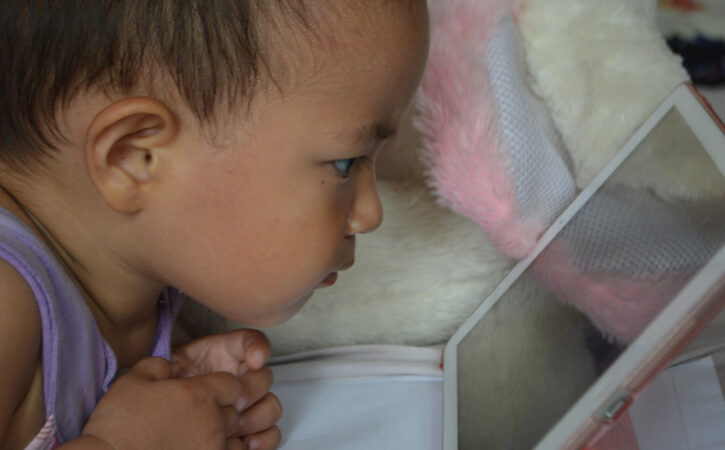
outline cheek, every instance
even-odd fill
[[[277,183],[249,183],[237,182],[237,186],[206,184],[195,189],[187,188],[174,216],[179,217],[176,239],[186,241],[187,245],[169,242],[172,252],[170,263],[185,267],[176,276],[173,284],[224,315],[237,317],[242,313],[255,317],[254,322],[261,323],[267,313],[271,318],[294,314],[304,303],[301,299],[306,298],[324,277],[339,264],[346,227],[350,194],[329,182],[322,186],[317,179],[313,189],[303,189]]]

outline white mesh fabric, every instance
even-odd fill
[[[633,190],[622,186],[599,190],[560,233],[560,238],[568,243],[573,252],[577,269],[586,273],[605,273],[621,275],[634,279],[657,279],[678,274],[691,273],[700,268],[709,260],[725,241],[725,201],[713,199],[695,202],[673,201],[665,202],[648,191]]]
[[[509,15],[500,24],[486,49],[485,59],[492,95],[498,109],[500,128],[511,178],[515,187],[516,209],[522,219],[534,217],[546,225],[550,225],[576,194],[576,189],[572,175],[563,158],[566,154],[560,137],[550,118],[545,104],[531,92],[526,79],[527,73],[524,58],[522,40],[517,25]]]

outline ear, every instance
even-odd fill
[[[178,118],[166,105],[154,99],[143,97],[135,97],[116,101],[97,114],[92,121],[87,130],[84,152],[85,161],[94,185],[109,206],[120,213],[134,214],[140,211],[146,203],[150,194],[157,188],[168,165],[169,148],[177,141],[179,133]]]

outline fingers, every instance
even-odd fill
[[[273,450],[277,448],[281,440],[281,433],[278,427],[275,426],[260,433],[245,437],[243,441],[247,449],[252,450]]]
[[[259,401],[241,413],[238,420],[239,426],[239,435],[254,435],[273,427],[278,422],[282,415],[282,406],[279,400],[275,395],[270,393],[266,395],[263,399]]]
[[[227,373],[217,372],[209,374],[185,379],[188,383],[201,383],[207,391],[214,399],[217,405],[223,407],[228,406],[232,406],[239,410],[239,401],[242,396],[242,387],[240,381],[235,377]]]
[[[216,372],[185,379],[190,383],[198,384],[212,396],[218,406],[234,406],[241,410],[240,399],[243,395],[242,384],[238,378],[230,374],[222,372]],[[158,357],[150,357],[141,360],[133,366],[127,375],[135,375],[145,378],[150,381],[161,381],[176,377],[182,369],[177,361],[170,362]],[[245,399],[254,398],[255,390],[261,388],[269,389],[270,384],[265,384],[264,375],[253,376],[251,372],[249,379],[253,380],[252,385],[247,391]]]
[[[268,394],[273,382],[273,371],[267,366],[263,366],[261,369],[247,372],[239,378],[241,383],[243,392],[242,394],[245,401],[245,407],[254,404],[266,395]]]
[[[239,439],[235,437],[231,438],[228,438],[226,441],[225,450],[246,450],[247,447],[243,443],[240,439]]]
[[[227,345],[227,349],[237,360],[245,362],[249,369],[256,370],[262,368],[270,356],[271,350],[269,342],[264,334],[257,330],[245,329],[233,331],[224,335],[224,340]]]
[[[270,345],[266,337],[260,331],[248,329],[242,329],[226,333],[203,337],[174,349],[174,358],[182,362],[187,362],[186,366],[194,366],[193,370],[189,371],[185,367],[184,375],[196,375],[219,371],[224,371],[240,376],[247,370],[257,370],[264,366],[269,358],[271,351]]]
[[[129,373],[132,373],[152,381],[158,381],[176,377],[180,369],[179,365],[175,363],[171,363],[162,358],[156,357],[143,358],[131,368]]]
[[[220,414],[221,414],[225,432],[225,435],[229,437],[239,437],[240,417],[239,413],[234,407],[228,406],[230,407],[224,407],[220,409]]]

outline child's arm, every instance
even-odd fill
[[[34,435],[38,430],[9,429],[11,423],[17,409],[25,398],[36,370],[40,362],[41,330],[40,315],[33,294],[23,277],[5,261],[0,260],[0,448],[12,448],[24,444],[16,440]],[[21,428],[29,424],[15,424],[15,428]],[[42,412],[38,412],[39,416],[43,417]]]
[[[116,381],[94,410],[80,438],[67,443],[63,448],[74,449],[144,449],[155,450],[159,448],[190,449],[226,449],[243,448],[239,436],[241,407],[236,407],[243,392],[240,380],[235,376],[225,373],[216,373],[178,380],[181,367],[159,358],[146,358],[138,363],[126,374]],[[38,406],[37,414],[40,420],[18,421],[15,417],[17,409],[24,401],[34,375],[40,364],[41,332],[40,315],[33,295],[25,280],[8,264],[0,259],[0,448],[21,449],[43,426],[45,414]]]

